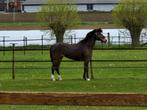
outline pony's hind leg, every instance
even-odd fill
[[[59,66],[53,66],[52,69],[52,73],[51,77],[52,81],[55,81],[54,72],[55,70],[57,72],[58,76],[58,80],[62,80],[62,78],[60,74],[59,67],[61,66],[57,65]]]
[[[64,56],[60,56],[57,69],[56,70],[57,74],[58,72],[58,80],[62,80],[62,78],[60,74],[60,64],[63,57]]]
[[[51,78],[54,82],[55,81],[54,72],[55,70],[57,72],[58,76],[58,80],[62,80],[62,78],[60,74],[60,70],[59,72],[60,68],[60,63],[62,59],[62,57],[59,57],[61,58],[57,58],[59,59],[57,60],[58,59],[54,60],[52,68],[52,73]]]
[[[60,74],[60,70],[59,72],[60,67],[58,65],[58,69],[56,70],[58,74],[58,80],[62,80],[62,78]]]
[[[59,72],[59,66],[57,66],[53,65],[51,71],[52,71],[51,78],[52,81],[55,81],[55,77],[54,72],[56,71],[58,74],[58,80],[62,80],[61,76]]]
[[[55,68],[54,70],[54,66],[52,66],[51,71],[52,71],[51,78],[52,81],[55,81],[54,72]]]

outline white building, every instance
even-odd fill
[[[112,10],[114,6],[118,4],[119,0],[68,0],[70,4],[71,2],[72,4],[77,6],[78,11],[110,11]],[[26,0],[22,5],[24,13],[25,12],[38,12],[43,4],[44,6],[46,2],[46,0]]]

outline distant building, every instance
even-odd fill
[[[1,0],[0,3],[0,11],[4,11],[6,6],[5,2],[3,1],[5,0]]]
[[[108,12],[112,10],[117,3],[118,5],[119,0],[71,0],[71,1],[69,0],[69,4],[70,3],[77,6],[78,11],[104,11]],[[22,10],[25,12],[38,12],[41,8],[41,6],[46,4],[46,0],[25,0],[27,1],[23,2],[22,6]]]
[[[26,0],[0,0],[0,11],[13,12],[13,11],[17,12],[21,12],[22,10],[22,2]]]
[[[6,11],[13,12],[11,11],[24,12],[38,12],[41,8],[42,5],[46,5],[46,1],[48,0],[0,0],[0,11]],[[108,12],[112,10],[114,7],[114,6],[118,4],[119,0],[68,0],[69,2],[70,3],[77,6],[78,11],[104,11]]]

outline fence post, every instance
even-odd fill
[[[25,39],[25,45],[27,49],[28,41],[27,37],[26,36]]]
[[[25,51],[25,35],[23,38],[23,44],[24,56],[26,52]]]
[[[120,49],[120,44],[121,46],[120,42],[121,43],[120,41],[121,39],[120,38],[120,34],[118,34],[119,46]]]
[[[108,39],[108,47],[109,49],[111,45],[110,38],[110,33],[108,31],[107,35]]]
[[[70,36],[71,44],[73,44],[73,36],[72,35]]]
[[[93,69],[92,62],[92,58],[90,61],[90,65],[91,75],[91,79],[94,79]]]
[[[76,34],[74,34],[74,40],[76,44]]]
[[[5,36],[3,36],[3,54],[5,57]]]
[[[18,44],[16,43],[9,43],[12,44],[12,78],[14,81],[15,77],[15,44]]]
[[[44,41],[43,36],[42,34],[41,39],[41,44],[42,56],[43,54],[43,39]]]
[[[24,36],[23,39],[23,44],[24,52],[24,56],[26,54],[27,42],[27,37]]]

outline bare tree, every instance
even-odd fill
[[[56,37],[56,42],[63,42],[64,36],[65,31],[68,29],[70,29],[76,26],[79,22],[80,21],[79,18],[76,7],[73,5],[69,3],[67,3],[67,0],[48,0],[46,4],[47,5],[42,6],[41,10],[38,14],[39,17],[41,21],[43,21],[48,28],[52,30],[52,31]]]
[[[119,25],[124,27],[129,30],[131,36],[132,42],[132,47],[134,47],[134,48],[139,46],[140,44],[140,38],[143,27],[144,29],[147,23],[147,0],[121,0],[119,4],[114,8],[113,12],[114,22]]]

